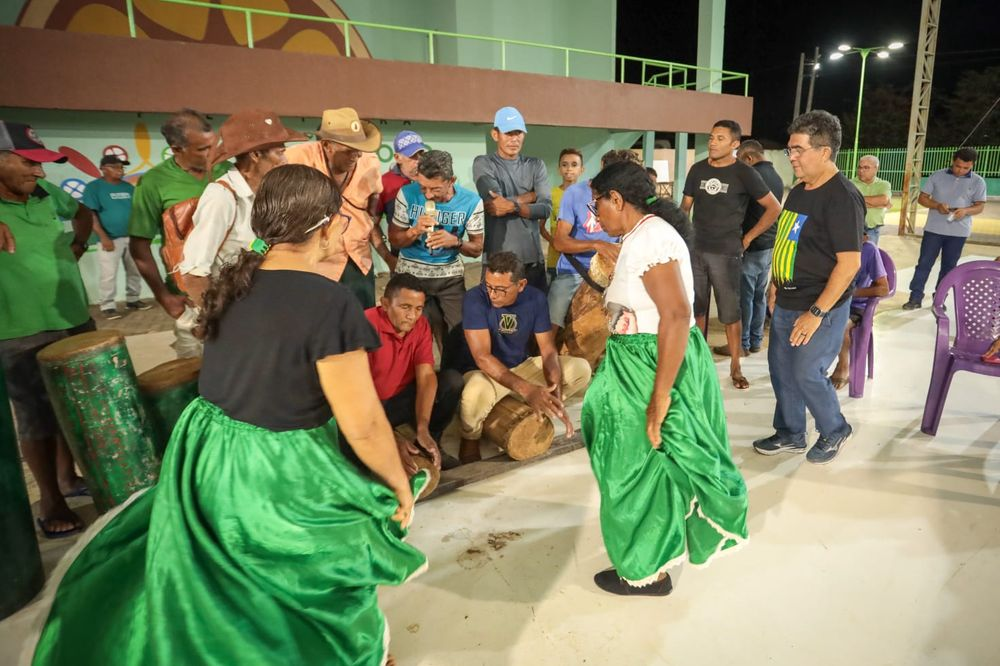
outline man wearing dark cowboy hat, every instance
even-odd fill
[[[41,163],[66,162],[66,155],[46,149],[30,125],[0,121],[0,250],[0,351],[0,359],[22,453],[40,489],[39,527],[50,538],[65,536],[81,530],[84,522],[67,506],[63,495],[85,492],[80,478],[75,475],[73,459],[62,437],[43,383],[36,356],[40,349],[67,336],[95,328],[89,314],[86,291],[76,262],[85,251],[92,226],[93,212],[46,179]],[[73,234],[66,235],[62,219],[72,219]]]
[[[207,187],[200,198],[193,218],[194,228],[184,243],[184,257],[179,267],[190,298],[199,307],[212,275],[216,277],[223,266],[235,260],[241,251],[249,246],[256,236],[250,226],[251,211],[256,191],[263,177],[274,168],[287,163],[285,152],[285,142],[308,140],[305,134],[286,128],[274,112],[259,110],[243,110],[232,115],[220,126],[221,143],[217,146],[212,165],[217,165],[235,157],[235,167]]]
[[[95,213],[94,230],[100,241],[100,251],[98,255],[100,267],[100,309],[106,319],[117,319],[121,317],[116,305],[118,266],[124,264],[126,274],[126,305],[128,310],[144,310],[152,307],[139,299],[142,279],[129,251],[128,222],[131,211],[134,186],[123,179],[124,169],[130,163],[115,155],[104,155],[100,161],[101,178],[92,181],[85,186],[82,202]]]
[[[381,144],[381,132],[370,121],[360,119],[354,108],[346,108],[324,110],[320,126],[316,133],[318,141],[306,143],[287,149],[288,163],[303,164],[317,169],[329,177],[340,189],[343,199],[341,211],[347,225],[342,235],[344,251],[333,256],[325,262],[330,277],[339,281],[353,291],[365,309],[375,305],[375,285],[371,249],[372,245],[391,269],[395,267],[395,258],[391,255],[379,228],[374,225],[379,195],[382,189],[379,161],[375,153]]]

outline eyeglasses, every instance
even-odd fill
[[[484,287],[488,293],[494,294],[501,297],[506,295],[513,285],[504,287],[496,287],[484,282]]]
[[[320,220],[315,224],[307,229],[304,233],[307,234],[329,223],[332,219],[332,215],[327,215]],[[342,222],[342,231],[346,231],[352,219],[350,215],[338,212],[336,215],[338,219]]]
[[[818,150],[827,146],[812,146],[806,147],[796,146],[792,146],[783,150],[784,154],[789,157],[796,156],[794,157],[799,157],[805,152],[809,150]]]
[[[608,195],[599,195],[592,200],[587,204],[587,208],[594,217],[598,215],[597,211],[597,207],[598,201],[606,197]]]

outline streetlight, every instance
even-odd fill
[[[838,60],[852,53],[857,53],[861,56],[862,62],[859,88],[854,141],[852,156],[852,164],[856,163],[857,159],[860,131],[863,90],[866,68],[866,61],[869,54],[874,52],[879,59],[888,59],[890,50],[897,50],[905,46],[902,42],[894,41],[886,46],[866,47],[853,47],[848,44],[842,44],[838,46],[838,50],[829,56],[829,60]]]

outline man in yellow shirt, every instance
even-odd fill
[[[392,269],[395,263],[379,227],[373,223],[379,195],[382,190],[380,163],[375,153],[381,144],[381,134],[377,127],[369,121],[361,120],[353,107],[324,110],[320,126],[316,133],[317,141],[300,144],[287,149],[285,154],[289,163],[311,166],[328,176],[339,188],[342,196],[341,219],[346,226],[342,236],[343,252],[337,253],[324,262],[328,269],[327,274],[352,290],[364,308],[375,307],[375,280],[371,251],[372,246]]]

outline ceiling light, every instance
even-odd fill
[[[844,52],[849,51],[852,47],[846,44],[842,44],[838,46],[838,50],[842,52]]]

